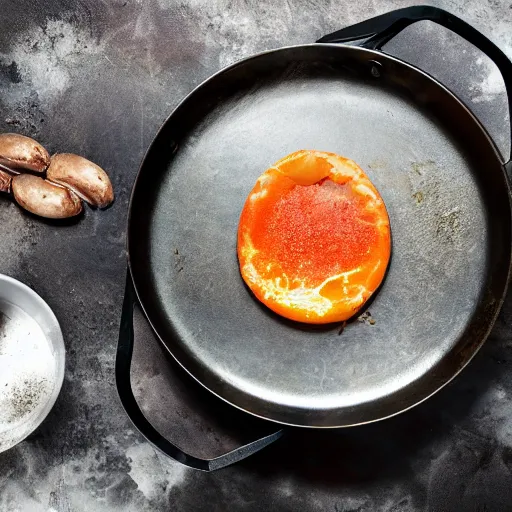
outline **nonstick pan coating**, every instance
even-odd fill
[[[214,393],[243,410],[274,421],[300,426],[333,427],[353,425],[388,417],[422,401],[453,378],[483,343],[501,306],[509,275],[511,239],[509,188],[499,154],[480,123],[456,97],[428,75],[390,56],[362,48],[315,44],[280,49],[255,56],[218,73],[189,95],[167,121],[147,154],[133,192],[128,233],[129,263],[137,295],[153,328],[174,357],[195,378]],[[310,327],[283,320],[261,305],[246,288],[239,273],[236,252],[237,225],[242,206],[257,177],[277,159],[300,148],[333,151],[354,160],[363,167],[384,198],[390,217],[393,241],[392,258],[385,282],[368,308],[373,321],[352,321],[340,335],[340,326]]]

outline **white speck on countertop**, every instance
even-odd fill
[[[128,473],[131,478],[137,485],[140,492],[149,500],[155,499],[160,493],[163,488],[168,492],[174,487],[182,483],[188,470],[186,467],[176,463],[172,464],[172,473],[169,469],[169,460],[165,459],[165,464],[162,464],[161,457],[153,447],[147,443],[143,443],[130,447],[126,452],[126,456],[130,460],[131,467]]]
[[[498,95],[505,92],[503,80],[500,72],[496,65],[480,58],[479,58],[476,64],[483,66],[485,70],[485,77],[478,85],[478,87],[474,87],[476,94],[472,99],[473,102],[477,103],[485,101],[491,101]]]
[[[26,94],[27,87],[37,90],[39,99],[44,102],[51,101],[60,95],[69,87],[73,68],[79,66],[85,56],[98,53],[101,47],[87,32],[64,20],[53,20],[49,19],[44,26],[32,28],[29,32],[21,33],[7,52],[0,54],[0,62],[6,65],[15,62],[21,79],[20,83],[12,84],[3,99],[9,103],[17,103],[20,99],[20,95]]]

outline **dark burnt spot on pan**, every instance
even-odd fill
[[[422,191],[418,191],[413,194],[412,195],[412,196],[415,200],[417,205],[420,205],[423,201],[424,199],[424,195]]]
[[[410,165],[412,169],[417,175],[422,176],[436,170],[436,165],[434,161],[432,160],[425,160],[427,161],[414,162]]]
[[[338,331],[338,335],[344,334],[345,330],[349,324],[363,324],[373,326],[376,324],[376,321],[369,310],[367,310],[361,314],[357,316],[357,315],[348,320],[343,322],[340,326]]]
[[[410,164],[410,168],[411,174],[417,178],[420,177],[427,179],[432,178],[438,175],[439,169],[435,161],[431,160],[425,160],[423,161],[414,161]]]
[[[458,239],[460,235],[461,227],[460,212],[457,208],[447,212],[441,213],[436,216],[436,236],[449,243],[455,243]]]
[[[341,324],[341,325],[338,331],[338,335],[341,335],[344,331],[347,324],[347,321],[343,321]]]
[[[178,274],[184,270],[184,258],[182,254],[180,253],[178,248],[174,248],[173,255],[174,253],[174,267],[177,271]]]
[[[409,167],[408,176],[412,192],[411,196],[416,206],[419,206],[426,202],[438,201],[440,197],[440,191],[441,185],[437,178],[439,176],[440,172],[435,162],[431,160],[429,160],[422,162],[412,162]]]
[[[376,321],[371,314],[372,313],[368,310],[361,315],[357,318],[358,322],[373,326],[374,325],[376,324]]]

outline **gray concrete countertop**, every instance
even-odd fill
[[[284,442],[240,464],[213,474],[196,473],[161,455],[135,431],[118,400],[114,382],[114,360],[125,277],[125,225],[130,190],[144,152],[168,113],[193,87],[222,67],[261,50],[313,41],[329,32],[386,11],[414,4],[406,0],[360,1],[288,0],[283,2],[242,0],[46,0],[2,0],[0,18],[0,131],[17,131],[39,139],[49,150],[81,153],[109,171],[117,194],[115,205],[106,211],[88,210],[79,223],[57,226],[25,214],[5,197],[0,197],[0,271],[32,286],[53,308],[62,326],[68,352],[64,386],[54,409],[40,428],[24,442],[0,456],[0,511],[120,511],[163,510],[189,511],[262,510],[289,511],[501,511],[512,510],[512,303],[509,298],[488,342],[464,373],[433,399],[406,414],[377,426],[332,433],[316,443],[305,433],[300,454]],[[405,31],[385,49],[431,73],[457,93],[482,120],[505,153],[508,146],[506,98],[500,75],[487,59],[445,30],[424,22]],[[512,3],[498,0],[432,1],[463,18],[492,39],[512,58]]]

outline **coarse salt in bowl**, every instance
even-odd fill
[[[55,315],[43,299],[31,289],[17,280],[0,274],[0,452],[7,450],[24,439],[40,425],[53,406],[60,391],[64,377],[65,351],[61,329]]]

